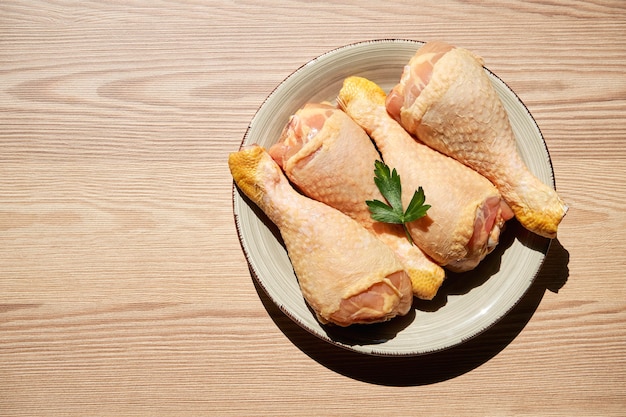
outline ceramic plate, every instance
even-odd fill
[[[347,349],[367,354],[397,356],[419,355],[442,350],[462,343],[492,326],[512,309],[530,287],[542,264],[550,241],[526,231],[514,222],[506,230],[496,251],[488,256],[475,271],[448,277],[436,299],[430,302],[418,301],[409,315],[380,324],[351,326],[347,328],[320,325],[304,301],[286,251],[274,226],[234,188],[234,215],[242,247],[254,277],[273,302],[288,316],[306,330],[324,340]],[[398,81],[404,66],[422,43],[408,40],[377,40],[352,44],[327,52],[304,65],[282,82],[263,103],[251,122],[241,146],[255,143],[268,148],[277,141],[290,116],[307,102],[334,101],[346,76],[357,75],[371,79],[388,92]],[[485,69],[501,98],[510,118],[521,156],[535,175],[554,188],[553,173],[550,158],[541,133],[526,107],[509,87],[489,70]]]

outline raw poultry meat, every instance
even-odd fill
[[[513,216],[509,208],[502,200],[499,192],[487,179],[459,162],[434,150],[415,140],[388,114],[385,106],[386,94],[376,83],[361,77],[350,77],[345,80],[337,99],[340,107],[366,131],[376,144],[386,164],[397,170],[402,182],[402,197],[405,208],[415,190],[422,185],[428,203],[431,207],[426,216],[408,224],[409,230],[415,241],[432,259],[454,271],[466,271],[474,268],[497,245],[504,222]]]
[[[279,167],[266,150],[256,144],[229,155],[229,168],[238,188],[274,222],[280,231],[304,297],[322,323],[330,322],[342,326],[358,323],[370,323],[388,320],[397,315],[405,315],[410,308],[413,298],[410,280],[398,258],[390,248],[353,219],[331,207],[302,195],[293,188]]]
[[[300,191],[309,197],[327,204],[350,216],[376,235],[393,249],[399,257],[411,279],[414,295],[419,298],[430,300],[435,296],[445,277],[445,271],[422,252],[419,248],[408,241],[401,225],[384,223],[373,220],[366,204],[366,200],[385,200],[373,180],[375,161],[382,159],[366,132],[341,110],[326,103],[309,103],[295,113],[286,125],[279,142],[270,148],[269,152]]]
[[[554,189],[543,183],[530,172],[517,151],[516,140],[505,109],[497,93],[484,70],[482,59],[465,50],[440,42],[430,42],[420,48],[405,67],[399,82],[390,93],[387,99],[387,108],[390,114],[400,122],[406,130],[430,146],[445,154],[453,157],[482,174],[495,184],[521,224],[529,230],[543,236],[551,238],[556,236],[558,226],[568,209]]]

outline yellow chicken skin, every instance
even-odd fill
[[[372,232],[395,251],[411,280],[414,295],[419,298],[429,300],[435,296],[445,277],[444,269],[427,257],[419,248],[408,241],[401,225],[373,221],[365,200],[385,200],[373,181],[375,161],[381,159],[373,143],[365,131],[341,110],[326,103],[309,103],[294,114],[286,125],[279,142],[270,148],[269,152],[300,191],[309,197],[329,205],[350,216]]]
[[[390,248],[354,220],[335,209],[300,194],[291,185],[280,168],[266,150],[256,144],[229,155],[229,168],[238,188],[256,204],[279,229],[287,250],[304,297],[322,323],[332,323],[342,326],[386,321],[398,315],[404,315],[409,311],[413,299],[410,281],[400,262]]]
[[[482,259],[496,247],[504,223],[513,215],[495,187],[484,177],[457,161],[440,153],[417,141],[388,114],[385,106],[386,94],[376,83],[361,77],[350,77],[345,80],[337,99],[340,107],[366,131],[375,142],[386,164],[397,170],[402,182],[402,198],[405,208],[411,199],[413,191],[422,186],[428,203],[431,207],[426,216],[407,225],[414,240],[427,255],[440,264],[453,271],[460,272],[474,269]]]
[[[406,130],[433,148],[460,161],[483,175],[495,184],[521,224],[530,231],[545,237],[552,238],[556,237],[558,226],[568,209],[554,189],[543,183],[530,172],[517,151],[515,138],[507,114],[497,93],[484,70],[482,59],[465,50],[440,42],[429,42],[419,49],[406,66],[399,82],[390,93],[387,99],[387,108],[390,114],[403,125]]]

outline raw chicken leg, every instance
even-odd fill
[[[229,167],[237,185],[278,227],[282,236],[304,297],[322,323],[330,322],[342,326],[358,323],[370,323],[388,320],[397,315],[405,315],[410,308],[413,300],[410,281],[401,264],[391,249],[354,220],[335,209],[304,196],[294,190],[280,168],[266,151],[257,144],[229,155]]]
[[[415,135],[423,142],[445,154],[453,157],[485,176],[496,185],[522,225],[531,231],[551,239],[556,236],[558,225],[568,209],[552,188],[543,183],[530,172],[518,154],[514,135],[506,112],[482,65],[483,61],[467,50],[451,46],[441,42],[431,42],[420,48],[405,68],[400,81],[387,98],[387,109],[410,133]]]
[[[455,160],[444,155],[413,139],[387,112],[385,105],[386,96],[383,90],[373,82],[361,77],[350,77],[345,80],[337,100],[340,106],[372,137],[381,153],[386,164],[396,169],[401,178],[403,203],[407,206],[415,189],[422,185],[428,203],[431,207],[426,216],[408,224],[409,230],[415,241],[425,252],[437,262],[454,271],[464,271],[472,269],[497,245],[504,222],[513,216],[509,208],[501,199],[499,192],[487,179]]]
[[[283,169],[290,180],[307,196],[336,208],[354,219],[376,235],[393,249],[403,264],[412,282],[414,295],[422,299],[433,299],[445,277],[445,271],[425,255],[419,248],[408,241],[401,226],[373,221],[365,201],[377,199],[385,201],[373,180],[374,172],[374,164],[380,157],[369,137],[361,127],[342,111],[327,103],[306,105],[292,116],[285,128],[279,142],[268,151]]]

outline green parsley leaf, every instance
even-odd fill
[[[425,195],[422,187],[420,186],[413,196],[408,206],[404,215],[404,221],[408,223],[409,222],[416,220],[426,215],[427,211],[432,206],[425,204]]]
[[[398,214],[393,208],[382,202],[378,200],[367,200],[366,203],[370,211],[371,215],[374,220],[382,222],[389,223],[401,224],[402,222],[399,218]]]
[[[413,240],[406,225],[406,223],[416,220],[426,215],[426,211],[432,206],[425,204],[425,195],[421,186],[415,192],[405,212],[402,205],[402,191],[400,178],[395,169],[391,170],[383,161],[376,161],[374,172],[375,174],[374,181],[387,203],[377,200],[367,200],[366,203],[373,219],[384,223],[401,224],[410,243],[414,244]]]
[[[394,209],[400,208],[402,212],[401,187],[400,178],[395,169],[395,167],[392,172],[389,167],[383,162],[379,161],[375,161],[375,174],[374,181],[383,196]]]

